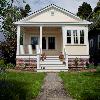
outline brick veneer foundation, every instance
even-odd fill
[[[78,66],[77,67],[81,69],[85,67],[86,66],[86,62],[89,62],[89,59],[87,58],[78,58]],[[75,63],[75,58],[68,58],[68,65],[69,69],[74,68],[76,68]]]
[[[36,64],[36,60],[32,58],[16,58],[16,69],[20,69],[29,70],[33,70],[37,67]]]

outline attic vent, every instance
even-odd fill
[[[54,11],[51,11],[51,16],[54,16]]]

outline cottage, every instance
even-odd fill
[[[80,19],[80,18],[68,11],[64,9],[53,4],[52,4],[48,6],[35,12],[29,16],[19,21],[15,22],[15,23],[17,26],[17,45],[16,62],[16,66],[19,67],[23,66],[28,65],[28,66],[33,65],[36,67],[36,71],[38,72],[49,71],[66,71],[70,68],[73,67],[71,68],[75,67],[75,59],[78,59],[78,66],[80,67],[84,67],[89,58],[89,52],[88,33],[88,25],[91,24],[91,23],[85,20]],[[23,42],[24,43],[20,44],[20,38],[22,33],[23,35]],[[45,54],[45,56],[46,56],[44,60],[41,60],[41,54]],[[60,54],[64,56],[64,59],[62,60],[59,59]],[[29,63],[30,64],[25,64],[25,63]]]

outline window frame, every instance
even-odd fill
[[[70,29],[69,28],[66,32],[66,44],[73,44],[72,43],[72,30]],[[69,37],[71,39],[70,43],[68,43],[67,39],[68,40]],[[68,31],[70,31],[70,36],[68,36]]]
[[[74,44],[79,44],[79,39],[78,37],[79,33],[78,35],[78,30],[73,30],[73,40]],[[75,33],[75,31],[76,31],[76,32]]]
[[[80,37],[80,43],[78,44],[83,45],[85,44],[85,32],[84,29],[80,29],[80,33],[79,31]],[[84,42],[84,43],[81,43],[81,39],[83,36]],[[84,35],[82,36],[81,37],[81,33],[83,30]]]

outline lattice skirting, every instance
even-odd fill
[[[36,60],[32,58],[28,59],[30,58],[16,58],[16,69],[30,70],[35,70],[37,66],[36,61]]]

